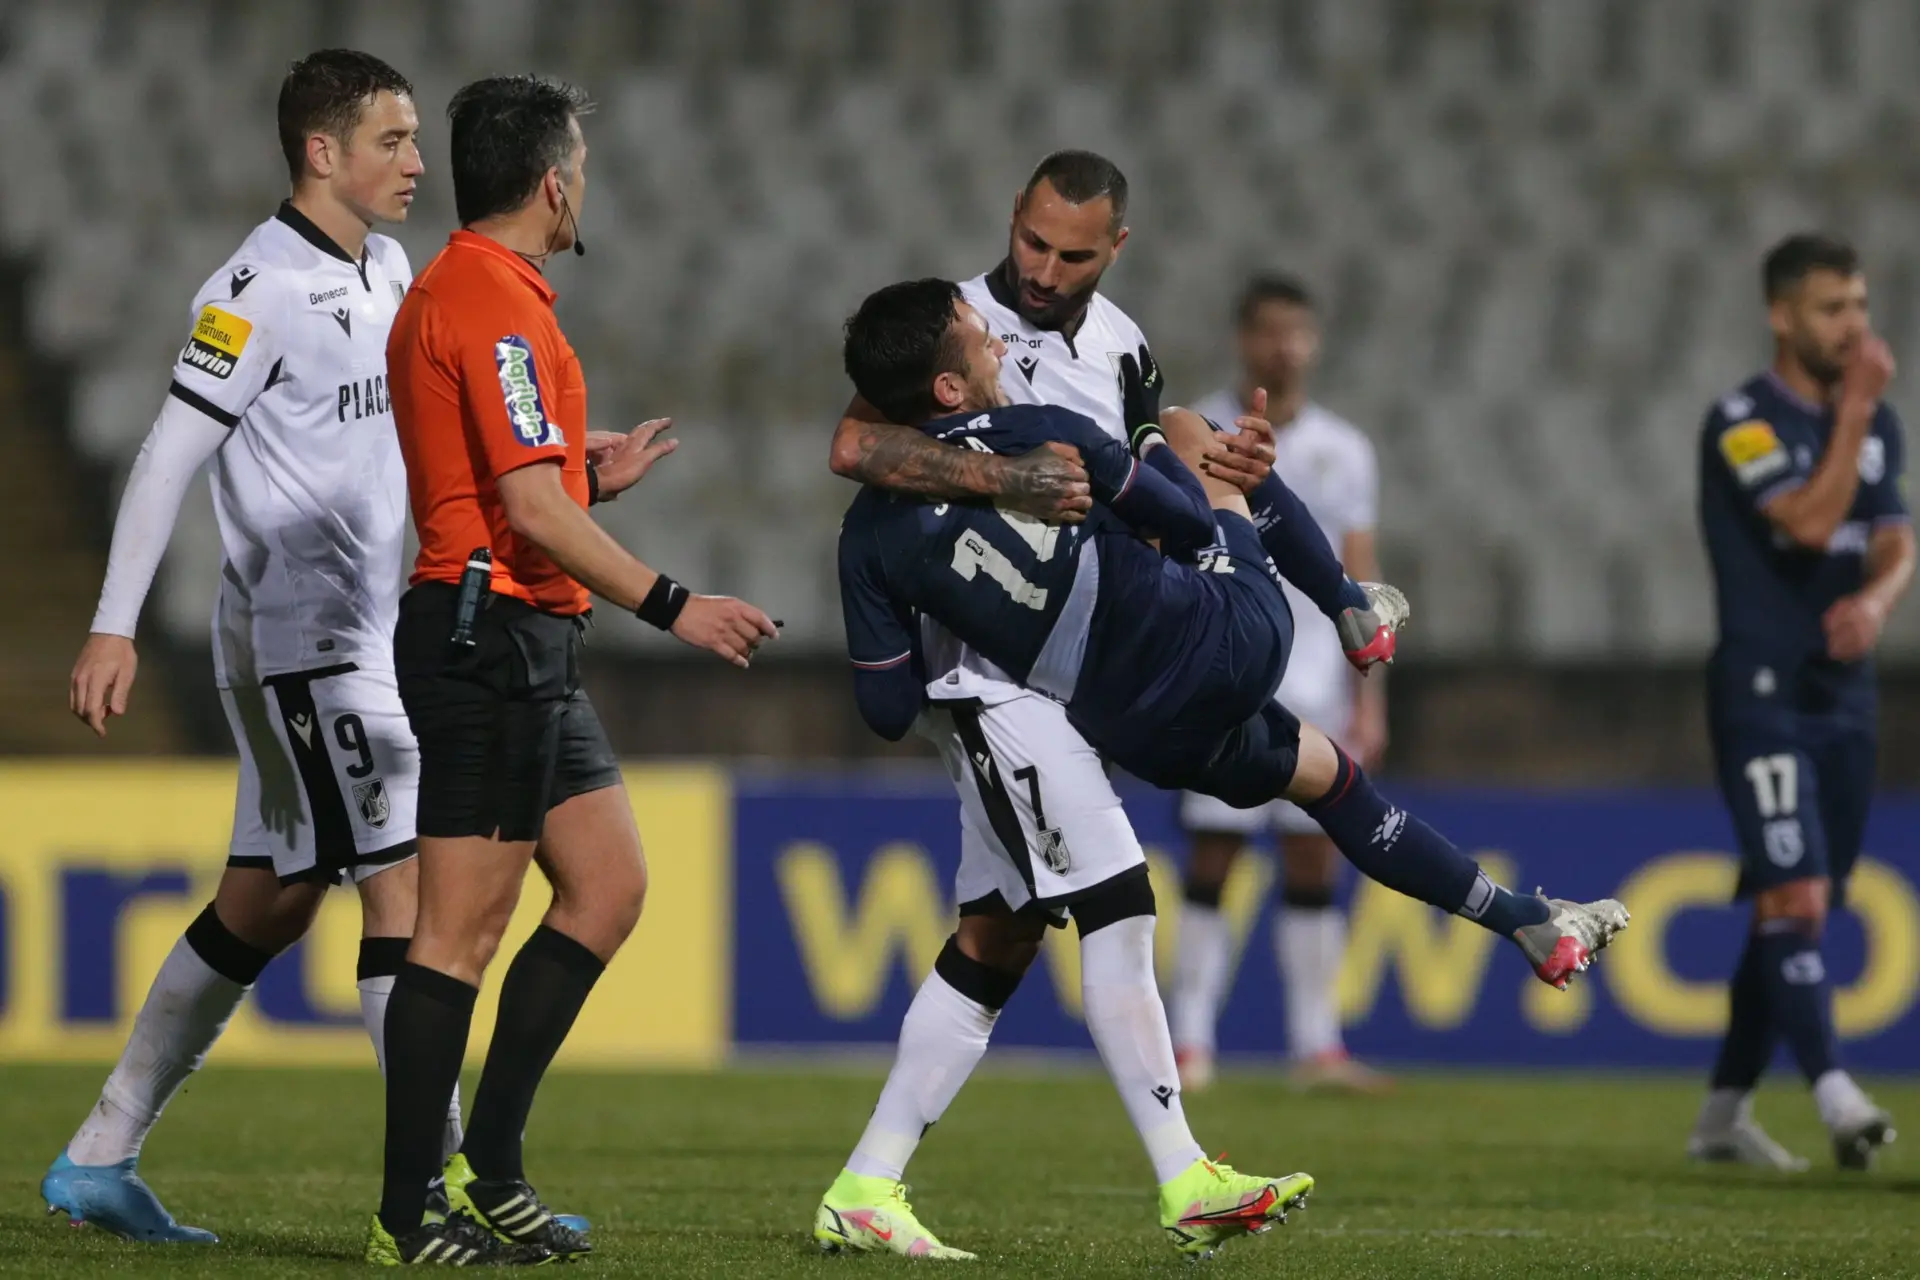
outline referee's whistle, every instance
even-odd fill
[[[476,645],[475,629],[479,612],[490,590],[492,571],[492,559],[490,549],[482,547],[473,549],[460,579],[456,603],[454,623],[450,638],[451,644],[459,648],[470,649]]]

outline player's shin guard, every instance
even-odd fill
[[[1110,888],[1102,900],[1076,904],[1075,919],[1081,934],[1082,992],[1085,1021],[1104,1064],[1152,1162],[1157,1184],[1172,1182],[1204,1155],[1186,1123],[1172,1043],[1153,968],[1154,907],[1151,887],[1143,877]]]
[[[1423,821],[1381,798],[1362,769],[1336,746],[1338,767],[1333,784],[1323,797],[1300,806],[1335,843],[1345,857],[1371,879],[1405,895],[1471,919],[1509,939],[1520,928],[1545,922],[1551,914],[1545,899],[1522,897],[1492,882],[1477,863]]]
[[[523,1180],[522,1139],[537,1088],[606,964],[581,943],[545,925],[538,926],[514,958],[503,981],[496,1023],[462,1149],[478,1178],[494,1182]]]
[[[984,1054],[996,1019],[1022,977],[994,969],[965,955],[950,935],[903,1020],[896,1059],[868,1125],[845,1167],[856,1175],[898,1181],[925,1132],[940,1119]]]
[[[138,1014],[123,1055],[106,1082],[99,1102],[70,1142],[66,1155],[78,1166],[105,1166],[137,1156],[148,1133],[171,1098],[200,1065],[272,955],[239,939],[221,922],[210,903],[186,930],[161,967]]]
[[[383,1189],[379,1217],[384,1229],[396,1238],[407,1236],[422,1225],[429,1185],[441,1169],[440,1152],[446,1114],[465,1053],[477,988],[449,975],[409,962],[402,966],[389,1001],[386,1028],[387,1069]]]
[[[1812,922],[1783,919],[1762,922],[1750,942],[1764,986],[1772,1024],[1786,1041],[1810,1085],[1835,1068],[1835,1050],[1831,1011],[1831,992],[1820,947]]]

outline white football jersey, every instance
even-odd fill
[[[387,333],[412,274],[403,249],[390,238],[371,234],[357,262],[288,203],[259,227],[195,295],[193,330],[174,367],[170,395],[234,430],[215,455],[210,479],[224,554],[212,631],[218,685],[253,684],[268,676],[352,662],[367,670],[392,670],[391,643],[400,588],[407,501],[405,474],[391,413],[386,374]]]
[[[1123,354],[1138,355],[1146,340],[1140,329],[1120,308],[1096,292],[1082,324],[1071,340],[1061,332],[1034,328],[1019,315],[1004,281],[1003,264],[960,285],[965,300],[977,310],[1008,349],[1001,366],[1000,387],[1012,403],[1058,405],[1085,415],[1119,441],[1128,439],[1122,411],[1118,358]],[[932,621],[922,617],[922,649],[928,664],[929,696],[936,700],[977,698],[990,706],[1020,694],[1024,690],[1001,670]]]
[[[1338,556],[1348,533],[1374,530],[1377,522],[1378,498],[1377,458],[1371,442],[1357,427],[1318,404],[1308,402],[1290,423],[1276,425],[1274,471],[1304,502]],[[1284,584],[1296,625],[1295,644],[1277,697],[1287,708],[1337,737],[1349,718],[1356,674],[1346,661],[1333,623],[1291,583]],[[1237,390],[1225,389],[1208,396],[1191,407],[1228,432],[1234,431],[1234,419],[1246,412]]]

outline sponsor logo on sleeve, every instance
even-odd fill
[[[1789,454],[1770,424],[1763,420],[1752,419],[1726,429],[1719,437],[1718,447],[1723,457],[1741,484],[1750,486],[1788,468],[1790,460]]]
[[[196,323],[193,334],[180,356],[181,362],[213,378],[224,380],[231,376],[250,338],[253,326],[250,322],[223,309],[210,305],[203,309]]]
[[[561,429],[548,418],[530,345],[521,335],[507,335],[495,343],[495,359],[507,414],[519,441],[530,448],[565,444]]]

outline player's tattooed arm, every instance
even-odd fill
[[[836,429],[830,464],[836,474],[884,489],[937,499],[956,500],[987,498],[1036,518],[1071,523],[1081,520],[1092,505],[1088,477],[1077,450],[1053,443],[1016,457],[1003,457],[940,443],[913,429],[879,421],[879,413],[857,397]]]

